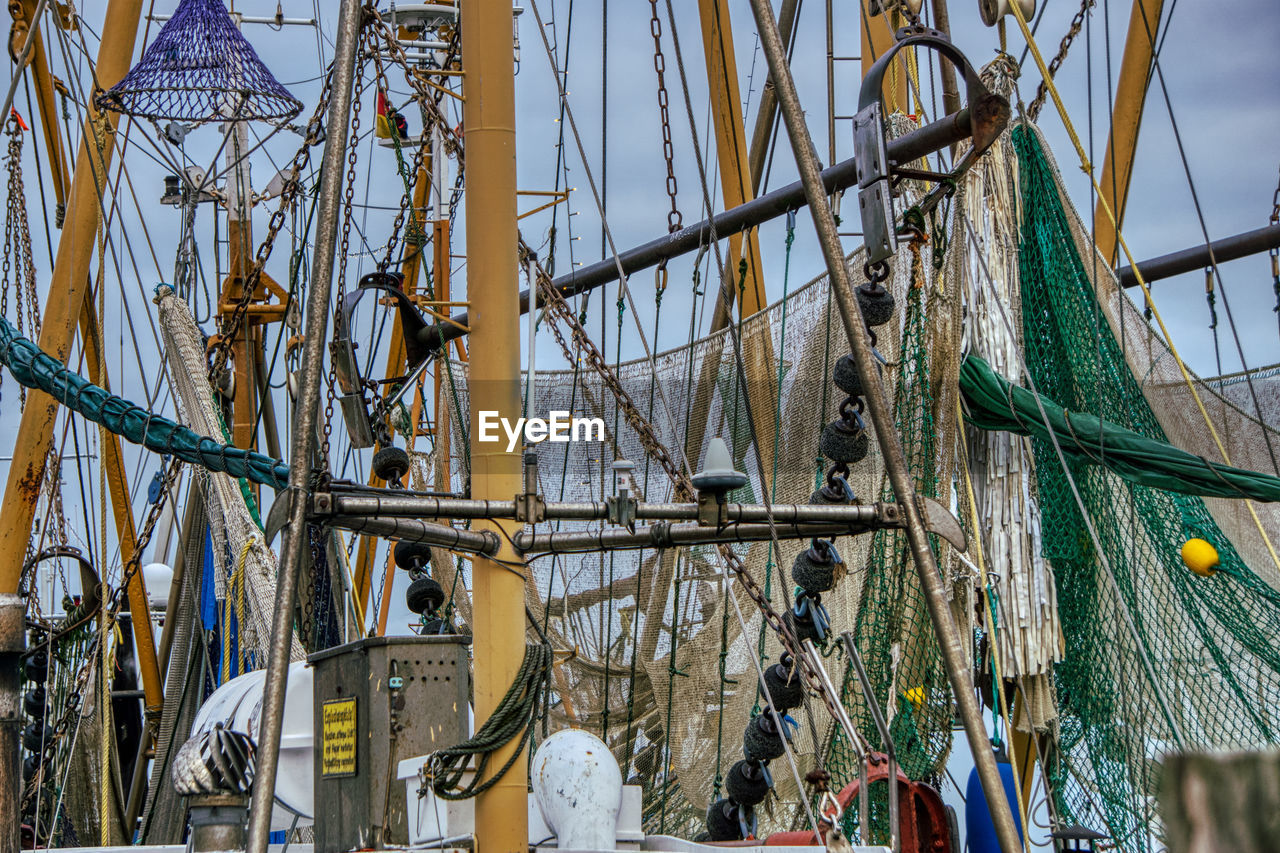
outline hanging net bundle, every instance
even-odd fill
[[[98,107],[137,117],[198,123],[225,120],[287,119],[299,113],[302,105],[272,75],[234,23],[222,0],[183,0],[139,61],[120,82],[98,98]]]

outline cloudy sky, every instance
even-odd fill
[[[1203,239],[1170,117],[1175,119],[1209,235],[1217,238],[1264,226],[1270,216],[1280,163],[1280,69],[1275,60],[1280,10],[1271,0],[1208,3],[1168,0],[1160,59],[1169,104],[1157,80],[1148,99],[1125,229],[1132,252],[1141,259],[1195,245]],[[585,162],[560,118],[551,66],[528,0],[519,20],[518,161],[521,190],[573,189],[569,202],[555,211],[557,272],[604,257],[599,216],[589,187],[588,169],[605,194],[608,226],[619,251],[664,233],[667,213],[648,2],[537,0],[557,66],[566,70],[567,99],[585,147]],[[107,336],[115,385],[124,395],[173,413],[160,371],[150,293],[157,281],[171,280],[178,239],[179,212],[157,202],[170,161],[209,165],[222,139],[212,124],[195,130],[181,152],[161,142],[150,123],[125,123],[127,182],[121,185],[108,258]],[[1118,72],[1129,3],[1103,0],[1095,7],[1057,78],[1073,120],[1099,162],[1105,145],[1109,107],[1108,64],[1112,81]],[[323,65],[331,54],[337,4],[329,0],[283,0],[284,15],[318,23],[279,28],[246,23],[243,30],[273,73],[304,102],[304,118],[314,106]],[[393,152],[374,145],[372,87],[366,87],[360,106],[361,125],[351,243],[345,262],[351,284],[378,258],[402,191]],[[1221,278],[1235,319],[1235,335],[1220,301],[1221,371],[1239,370],[1236,337],[1249,368],[1280,362],[1280,337],[1268,261],[1262,256],[1224,265]],[[1191,368],[1205,376],[1218,372],[1200,272],[1155,285],[1156,300]],[[824,3],[804,2],[793,67],[818,150],[827,159]],[[680,206],[686,225],[703,218],[698,172],[665,4],[660,2]],[[645,331],[656,350],[681,345],[689,338],[692,257],[672,262],[664,311],[681,319],[653,342],[653,279],[643,272],[630,283]],[[696,5],[677,2],[677,27],[688,76],[688,95],[709,164],[714,158]],[[106,2],[83,4],[87,27],[50,38],[54,72],[73,86],[88,79],[86,56],[95,54]],[[754,122],[765,70],[747,0],[729,0],[748,127]],[[40,203],[30,134],[23,159],[39,282],[48,281],[53,202]],[[997,34],[980,23],[976,2],[951,0],[952,36],[976,66],[993,58]],[[1061,122],[1050,104],[1040,118],[1076,204],[1087,212],[1092,206],[1089,183],[1077,167]],[[253,184],[260,188],[292,157],[300,138],[286,129],[268,140],[253,158]],[[761,227],[760,240],[770,298],[781,296],[784,228],[780,221]],[[802,213],[791,263],[792,285],[823,271],[810,223]],[[198,319],[208,320],[208,284],[215,281],[212,209],[199,210],[197,228],[207,282],[195,301]],[[1050,0],[1039,29],[1043,50],[1052,55],[1078,6],[1071,0]],[[267,270],[287,282],[291,250],[306,258],[301,221],[289,219]],[[616,333],[616,285],[593,299],[591,325],[611,352]],[[835,54],[858,54],[856,3],[835,4]],[[859,63],[846,61],[836,68],[836,113],[855,111]],[[767,186],[774,188],[796,179],[789,144],[780,132]],[[140,504],[157,461],[150,454],[135,454],[131,484]],[[7,383],[0,404],[0,425],[12,436],[18,420],[17,395]],[[527,240],[545,245],[553,219],[548,212],[521,222]],[[635,320],[629,313],[623,328],[623,358],[641,355]],[[95,437],[58,432],[68,455],[78,439],[86,456],[95,452]],[[848,121],[836,128],[836,160],[853,155]],[[555,341],[539,340],[539,365],[559,366]],[[276,2],[236,3],[245,15],[273,15]],[[1028,57],[1020,88],[1029,101],[1039,76]],[[96,506],[96,474],[85,461],[86,499]],[[255,212],[255,235],[261,240],[272,202]],[[1020,57],[1024,42],[1011,21],[1008,49]],[[77,128],[79,106],[68,101],[67,133]],[[28,94],[19,86],[16,107],[30,119]],[[155,0],[154,13],[169,14],[176,2]],[[368,461],[346,460],[349,477]],[[402,82],[393,84],[393,95],[408,96]],[[456,280],[465,281],[465,265],[458,260]],[[253,125],[252,142],[270,129]],[[146,33],[153,39],[160,23],[150,22]],[[466,249],[460,232],[453,251]],[[457,102],[446,100],[457,121]]]

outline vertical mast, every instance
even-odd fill
[[[59,243],[39,341],[41,349],[66,362],[71,352],[76,327],[85,308],[96,233],[101,223],[101,196],[105,191],[106,174],[114,148],[114,131],[119,117],[113,113],[100,114],[90,101],[70,194],[62,239]],[[27,545],[57,414],[58,402],[44,393],[32,391],[22,415],[5,492],[3,520],[0,524],[0,595],[18,592]],[[125,75],[132,57],[141,13],[141,0],[111,0],[107,9],[96,68],[97,80],[107,88]],[[0,815],[7,815],[15,839],[19,812],[21,775],[4,772],[17,768],[8,766],[18,755],[18,698],[16,692],[0,696],[0,757],[6,766],[0,769]],[[19,636],[0,638],[0,646],[6,650],[22,645],[22,620],[6,620],[3,626]],[[17,680],[0,684],[0,692],[17,691]],[[100,137],[101,148],[93,142]]]
[[[1108,264],[1115,264],[1117,246],[1116,231],[1123,221],[1143,110],[1153,66],[1154,42],[1163,7],[1163,0],[1134,0],[1130,17],[1113,110],[1111,126],[1099,184],[1101,191],[1095,214],[1095,240],[1099,253]],[[1104,204],[1114,212],[1117,228],[1098,224],[1108,222]]]
[[[497,442],[478,442],[478,411],[493,411],[512,420],[520,416],[520,315],[517,248],[516,169],[513,42],[513,10],[510,0],[462,0],[460,7],[465,100],[463,112],[467,162],[466,185],[466,248],[468,260],[468,300],[471,306],[470,419],[471,498],[510,500],[521,490],[520,456]],[[525,650],[524,573],[507,535],[497,559],[477,558],[473,563],[475,718],[477,729],[489,718],[515,678]],[[516,760],[503,778],[476,799],[476,847],[484,853],[523,853],[528,849],[526,762]],[[493,754],[488,767],[501,768],[521,743],[517,738]],[[515,522],[486,522],[482,526],[507,526],[513,534]]]
[[[827,204],[813,144],[769,0],[750,0],[766,59],[776,86],[780,106],[810,210],[859,379],[866,390],[867,411],[884,459],[886,473],[903,514],[906,536],[956,702],[958,718],[962,721],[1003,853],[1018,853],[1022,848],[976,698],[959,631],[943,588],[942,578],[925,529],[912,478],[906,464],[901,439],[896,430],[879,371],[840,243],[833,213]]]
[[[727,0],[699,0],[699,11],[709,88],[714,112],[714,127],[721,174],[721,189],[725,210],[739,206],[756,197],[751,173],[729,10]],[[733,283],[729,293],[736,298],[739,282],[739,261],[745,258],[747,266],[742,283],[741,318],[756,313],[767,305],[757,233],[749,229],[745,234],[730,235],[728,239],[727,274]],[[731,319],[723,302],[716,300],[712,332],[723,328]]]
[[[247,849],[256,853],[267,853],[293,630],[292,617],[301,560],[308,550],[306,518],[308,477],[317,441],[316,427],[324,381],[324,358],[344,172],[342,166],[346,150],[362,15],[360,0],[343,0],[339,13],[331,94],[326,123],[327,136],[322,160],[312,283],[306,306],[305,331],[295,423],[292,432],[289,485],[278,499],[288,501],[288,521],[284,529],[258,743],[257,766],[250,807]]]

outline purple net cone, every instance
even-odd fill
[[[299,112],[302,105],[272,75],[233,22],[222,0],[183,0],[130,73],[97,100],[98,107],[137,117],[198,123],[222,120],[288,119]]]

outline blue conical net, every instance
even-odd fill
[[[234,24],[222,0],[183,0],[139,61],[122,80],[98,98],[99,107],[138,117],[191,122],[290,118],[301,109],[301,104],[275,79]]]

